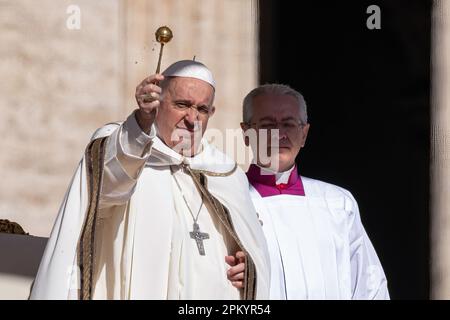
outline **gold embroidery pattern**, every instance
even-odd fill
[[[78,245],[78,262],[80,270],[80,288],[79,296],[80,300],[88,300],[92,299],[92,288],[94,265],[94,251],[95,229],[99,200],[100,191],[103,169],[104,150],[107,138],[100,138],[91,142],[87,148],[85,156],[87,164],[88,191],[89,197],[87,213],[83,226],[81,236]]]
[[[237,168],[237,164],[236,162],[233,168],[233,169],[228,172],[223,173],[219,173],[206,170],[197,170],[192,169],[190,170],[194,171],[198,173],[201,173],[208,176],[219,177],[225,177],[229,176],[235,172]]]

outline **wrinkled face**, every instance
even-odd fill
[[[193,78],[175,77],[170,79],[169,83],[163,92],[163,98],[155,121],[158,129],[158,134],[165,144],[179,153],[185,156],[192,156],[200,151],[200,141],[206,129],[209,118],[212,116],[215,110],[212,105],[214,96],[214,90],[211,85],[201,80]]]
[[[304,145],[306,140],[309,128],[309,124],[302,123],[300,115],[300,109],[298,105],[298,101],[294,97],[289,95],[269,94],[264,94],[255,97],[253,100],[252,118],[249,124],[242,123],[241,127],[249,138],[246,138],[246,144],[250,145],[259,165],[266,167],[270,166],[274,170],[281,172],[288,170],[295,164],[295,159],[300,150]],[[247,131],[252,129],[256,129],[257,133],[253,140]],[[269,163],[266,159],[264,162],[261,155],[268,155]]]

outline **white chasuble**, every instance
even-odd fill
[[[389,299],[386,277],[375,251],[362,225],[356,201],[349,192],[339,187],[316,180],[301,177],[306,196],[284,194],[262,197],[254,187],[250,187],[253,202],[263,226],[269,249],[271,262],[270,299]]]
[[[226,277],[226,273],[229,267],[225,262],[225,255],[234,255],[238,249],[237,243],[230,237],[217,217],[209,213],[190,176],[184,173],[182,169],[174,171],[174,180],[172,184],[175,206],[174,230],[172,236],[169,278],[168,299],[240,299],[240,290],[236,289]],[[200,255],[196,241],[189,236],[193,229],[194,219],[191,214],[190,209],[197,220],[201,232],[208,234],[208,239],[203,240],[205,255]],[[176,183],[178,182],[184,195],[182,195]]]
[[[141,132],[133,112],[123,124],[110,124],[98,130],[95,134],[65,196],[47,245],[30,295],[31,299],[234,299],[244,298],[269,299],[270,262],[266,242],[248,191],[249,185],[245,175],[232,160],[203,140],[202,151],[193,158],[185,158],[166,146],[156,135],[154,126],[150,135]],[[246,285],[242,293],[233,287],[226,277],[225,255],[234,254],[237,248],[243,249],[250,262],[246,267]],[[188,208],[196,215],[200,207],[201,197],[197,189],[202,187],[206,196],[197,221],[201,232],[209,233],[209,239],[203,240],[205,255],[200,255],[195,240],[190,237],[193,226],[193,219]],[[181,170],[182,165],[186,165],[198,176],[204,176],[205,186],[199,186],[198,182]],[[172,176],[171,166],[185,196],[185,202]],[[103,164],[102,171],[89,164],[96,161]]]

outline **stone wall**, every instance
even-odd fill
[[[12,0],[1,1],[0,36],[0,73],[3,78],[0,85],[0,150],[0,217],[19,222],[29,234],[48,236],[60,203],[72,174],[92,131],[101,124],[118,116],[121,96],[119,92],[121,66],[119,44],[118,1],[103,0],[99,1],[76,1],[81,9],[81,30],[70,30],[66,28],[67,8],[73,1],[44,0],[40,1]]]
[[[450,238],[450,54],[450,3],[445,0],[435,0],[434,4],[433,19],[433,44],[432,59],[433,89],[432,109],[431,162],[432,183],[431,188],[431,212],[432,216],[431,235],[431,299],[450,299],[450,252],[449,248]]]
[[[209,126],[223,131],[227,128],[238,128],[241,117],[241,102],[244,95],[257,83],[256,10],[254,0],[167,0],[163,1],[145,0],[39,0],[0,0],[0,76],[0,137],[0,217],[20,223],[26,231],[33,235],[48,237],[67,186],[93,131],[104,123],[123,119],[135,108],[134,87],[146,76],[155,71],[159,46],[154,40],[154,31],[161,25],[169,25],[173,31],[175,38],[165,47],[162,69],[175,60],[196,58],[210,67],[215,75],[217,83],[216,113]],[[69,30],[66,23],[71,14],[66,12],[69,5],[77,5],[80,9],[81,29]]]

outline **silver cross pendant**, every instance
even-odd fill
[[[205,255],[205,251],[204,247],[203,240],[208,239],[209,239],[209,235],[210,234],[201,232],[198,224],[194,222],[193,226],[193,230],[194,231],[190,232],[190,237],[195,240],[198,248],[199,254],[203,256]]]

